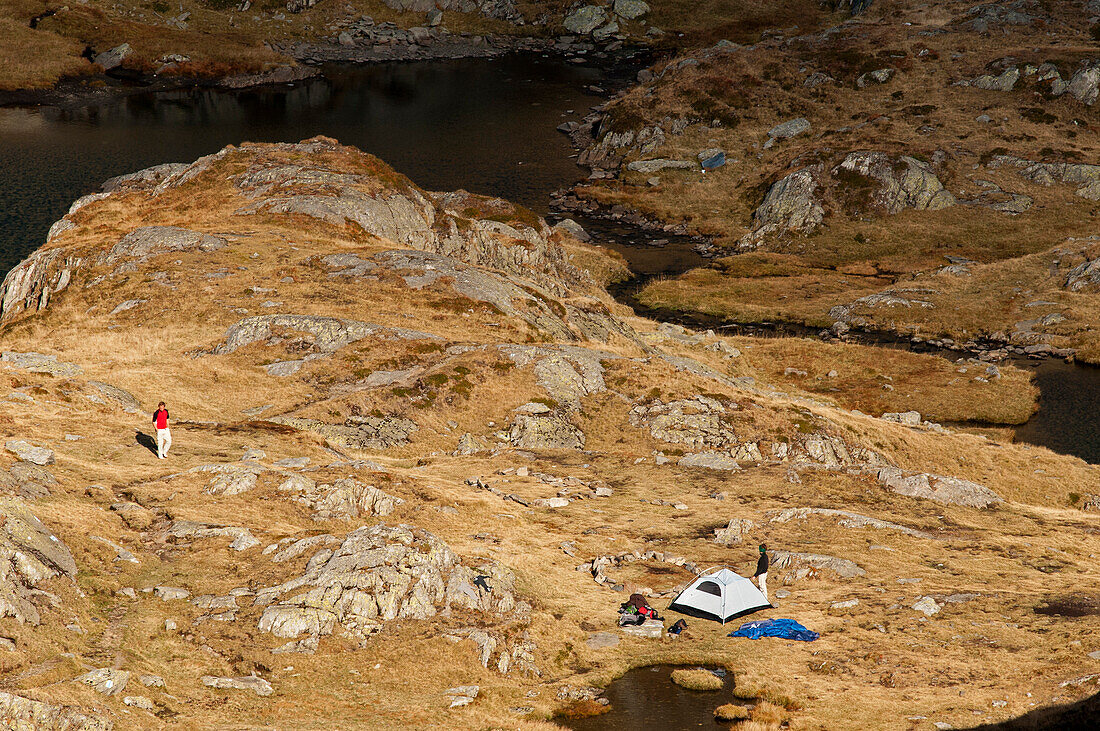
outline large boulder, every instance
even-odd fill
[[[585,436],[581,430],[571,423],[564,413],[547,411],[548,413],[518,413],[511,427],[509,436],[512,444],[520,449],[581,449],[585,442]]]
[[[825,211],[817,195],[819,187],[815,168],[803,168],[784,177],[770,187],[763,201],[753,214],[752,231],[740,240],[739,247],[749,249],[758,247],[766,237],[789,232],[807,233],[815,229],[822,223]]]

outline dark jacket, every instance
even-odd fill
[[[768,572],[770,562],[766,552],[762,552],[759,556],[756,570],[754,577]]]

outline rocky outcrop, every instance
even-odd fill
[[[1003,167],[1012,167],[1018,169],[1020,176],[1034,183],[1045,186],[1050,186],[1059,182],[1077,187],[1076,195],[1089,200],[1100,201],[1100,165],[1069,163],[1050,163],[1038,162],[1010,156],[999,155],[992,158],[988,165],[991,170]]]
[[[0,691],[0,725],[13,731],[38,731],[50,729],[56,729],[60,731],[111,731],[114,727],[110,720],[86,712],[74,707],[56,705],[30,699]]]
[[[283,584],[259,591],[254,604],[266,607],[258,624],[261,630],[283,638],[296,638],[303,634],[318,636],[329,635],[339,626],[347,635],[363,639],[380,630],[385,623],[396,618],[426,620],[451,607],[478,612],[492,618],[528,609],[515,596],[515,578],[510,570],[490,560],[468,567],[443,541],[427,531],[407,525],[390,526],[380,525],[353,530],[336,549],[321,549],[309,559],[304,574]],[[304,587],[306,591],[280,601],[281,597]]]
[[[869,151],[850,153],[833,172],[834,176],[843,171],[877,182],[878,190],[873,193],[873,203],[892,215],[907,208],[936,211],[956,204],[956,198],[943,187],[930,165],[909,156],[891,157],[882,152]]]
[[[229,546],[233,551],[243,551],[259,545],[259,542],[247,528],[204,523],[186,520],[175,520],[167,530],[167,535],[176,539],[231,538]]]
[[[59,361],[55,355],[46,355],[35,352],[26,352],[22,353],[9,351],[4,351],[0,356],[0,362],[11,368],[25,370],[31,373],[42,373],[61,378],[69,378],[79,375],[83,372],[81,368],[75,364]]]
[[[61,575],[72,577],[76,575],[77,566],[67,546],[33,515],[22,500],[0,496],[0,617],[13,617],[20,622],[39,624],[41,620],[38,604],[41,599],[48,599],[52,596],[36,588],[38,583]]]
[[[388,516],[404,501],[371,485],[367,485],[352,477],[348,477],[336,480],[331,484],[317,484],[313,480],[296,474],[279,486],[279,490],[294,494],[297,501],[314,511],[313,518],[317,520],[339,519],[346,520],[363,517],[380,516]]]
[[[524,405],[515,417],[510,430],[509,437],[513,446],[523,449],[582,449],[585,442],[585,436],[581,430],[571,423],[566,413],[553,411],[546,405],[535,402]]]
[[[752,231],[740,240],[739,245],[742,249],[751,249],[760,246],[766,237],[792,232],[807,233],[818,227],[823,222],[825,211],[817,196],[818,186],[816,168],[804,168],[784,177],[770,187],[763,201],[753,214]]]

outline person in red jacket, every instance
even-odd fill
[[[169,413],[166,408],[164,402],[160,402],[157,409],[154,413],[152,419],[153,424],[156,431],[157,455],[159,459],[165,459],[172,442],[171,434],[169,426]]]

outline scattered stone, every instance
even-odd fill
[[[791,508],[775,511],[770,511],[768,515],[770,522],[783,523],[795,519],[804,519],[812,515],[835,517],[840,525],[851,528],[870,527],[897,531],[914,537],[930,539],[935,538],[933,534],[917,530],[901,525],[848,511],[822,508]]]
[[[149,674],[139,676],[140,682],[147,687],[165,687],[165,680],[160,676]]]
[[[923,596],[917,600],[917,601],[912,607],[913,610],[921,612],[929,617],[939,612],[941,607],[931,596]]]
[[[860,604],[859,599],[853,597],[853,599],[841,601],[835,601],[830,603],[830,609],[845,609],[852,608]]]
[[[157,709],[155,704],[149,699],[143,696],[124,696],[123,701],[124,705],[135,707],[150,712],[156,712]]]
[[[642,625],[632,626],[626,626],[618,628],[624,633],[633,636],[651,639],[661,639],[664,634],[664,624],[660,620],[648,619]]]
[[[84,674],[74,679],[74,681],[88,685],[101,694],[112,696],[121,694],[129,681],[130,672],[108,668],[100,668]]]
[[[229,677],[204,676],[200,679],[204,685],[219,689],[231,689],[251,691],[262,697],[270,696],[274,692],[270,683],[266,680],[257,676]]]
[[[169,601],[182,600],[186,599],[190,596],[190,592],[183,588],[164,586],[156,586],[154,590],[155,595],[163,601]]]
[[[105,71],[110,71],[120,66],[123,62],[132,52],[131,46],[127,43],[123,43],[108,50],[95,55],[93,59],[93,63],[97,64]]]

